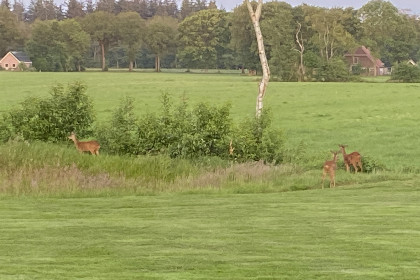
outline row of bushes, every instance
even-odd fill
[[[197,158],[207,156],[214,156],[234,159],[240,162],[251,160],[263,160],[267,162],[281,163],[283,159],[283,136],[281,132],[270,127],[270,114],[267,110],[258,118],[249,118],[239,123],[235,124],[230,116],[230,105],[214,106],[202,102],[191,107],[187,102],[183,101],[175,105],[168,94],[162,94],[162,110],[157,113],[148,113],[139,117],[135,114],[134,99],[127,97],[121,100],[120,105],[115,109],[109,122],[97,124],[97,131],[91,131],[95,120],[92,102],[86,94],[86,86],[80,82],[76,82],[65,88],[60,85],[53,87],[50,96],[46,98],[30,97],[23,101],[20,107],[5,114],[0,122],[0,140],[19,139],[30,141],[38,140],[48,142],[61,142],[68,141],[67,137],[73,130],[81,138],[93,136],[100,142],[102,152],[113,154],[146,155],[166,154],[173,158]],[[233,153],[229,153],[230,144],[233,149]]]

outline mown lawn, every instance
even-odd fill
[[[4,197],[0,199],[0,279],[416,279],[420,272],[420,245],[418,241],[420,230],[419,179],[396,182],[391,181],[354,187],[268,194],[168,194],[156,196],[125,196],[78,198]]]

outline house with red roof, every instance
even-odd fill
[[[32,62],[28,56],[23,52],[17,51],[9,51],[4,57],[0,59],[0,67],[6,70],[17,71],[21,70],[22,69],[18,66],[22,63],[28,68],[32,67]]]
[[[364,46],[359,46],[354,52],[345,54],[345,57],[349,66],[349,70],[352,71],[354,66],[361,67],[363,75],[371,76],[375,76],[384,75],[388,74],[388,68],[386,68],[383,62],[379,59],[374,57],[371,53],[369,49]]]

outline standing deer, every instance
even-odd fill
[[[343,159],[346,167],[346,171],[349,172],[350,172],[350,166],[351,164],[354,168],[356,174],[358,172],[358,168],[359,166],[362,173],[363,171],[361,157],[360,153],[359,153],[356,151],[349,154],[346,154],[346,153],[345,149],[346,145],[339,145],[340,148],[343,155]]]
[[[324,189],[324,181],[327,174],[328,172],[330,176],[330,189],[333,185],[334,188],[336,186],[335,181],[335,174],[337,158],[337,153],[338,155],[339,151],[331,151],[331,152],[333,155],[333,159],[328,161],[325,161],[323,168],[322,183],[322,189]]]
[[[72,140],[73,140],[77,150],[81,153],[87,151],[91,153],[93,155],[99,155],[100,144],[96,141],[92,140],[93,141],[78,141],[74,132],[72,132],[70,136],[67,137]]]

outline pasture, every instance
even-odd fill
[[[416,169],[420,164],[419,149],[414,141],[420,137],[420,130],[416,129],[420,118],[420,112],[418,108],[420,84],[370,83],[279,83],[271,82],[268,87],[264,105],[273,111],[274,125],[282,129],[286,136],[287,145],[293,148],[300,144],[305,146],[306,158],[314,167],[330,157],[329,150],[338,148],[337,144],[348,144],[348,152],[356,149],[364,155],[368,155],[387,167],[394,170]],[[179,102],[182,98],[186,98],[191,105],[200,102],[223,104],[228,103],[232,105],[231,114],[234,119],[252,116],[255,112],[255,103],[259,78],[234,74],[141,73],[108,72],[64,73],[13,73],[2,71],[0,75],[0,84],[5,85],[0,92],[0,113],[8,110],[30,95],[46,96],[51,87],[58,83],[66,84],[77,80],[86,83],[88,88],[87,93],[93,100],[98,122],[106,122],[110,117],[112,111],[124,96],[130,96],[136,99],[135,107],[139,114],[156,111],[160,108],[160,97],[163,92],[169,93],[175,102]]]
[[[293,164],[275,167],[252,163],[248,165],[235,165],[212,162],[206,164],[155,157],[121,157],[101,154],[100,159],[87,155],[79,155],[72,144],[10,143],[0,145],[0,279],[415,279],[419,273],[419,244],[420,220],[418,216],[420,149],[416,143],[420,135],[416,125],[420,119],[418,107],[420,85],[381,83],[278,83],[270,82],[264,105],[272,109],[274,124],[285,132],[286,147],[293,151],[300,145],[301,155]],[[258,78],[233,74],[140,73],[91,72],[81,73],[14,73],[2,71],[0,75],[0,112],[4,113],[31,95],[46,96],[53,85],[78,80],[87,83],[87,93],[93,100],[98,122],[106,122],[121,98],[127,95],[135,98],[137,114],[159,110],[161,92],[168,92],[176,101],[187,98],[191,105],[201,101],[213,104],[232,103],[232,117],[237,120],[254,115]],[[363,155],[384,165],[386,169],[371,173],[347,174],[341,165],[336,175],[337,188],[321,190],[321,168],[324,161],[331,158],[330,150],[338,150],[338,144],[348,144],[347,152],[357,150]]]

